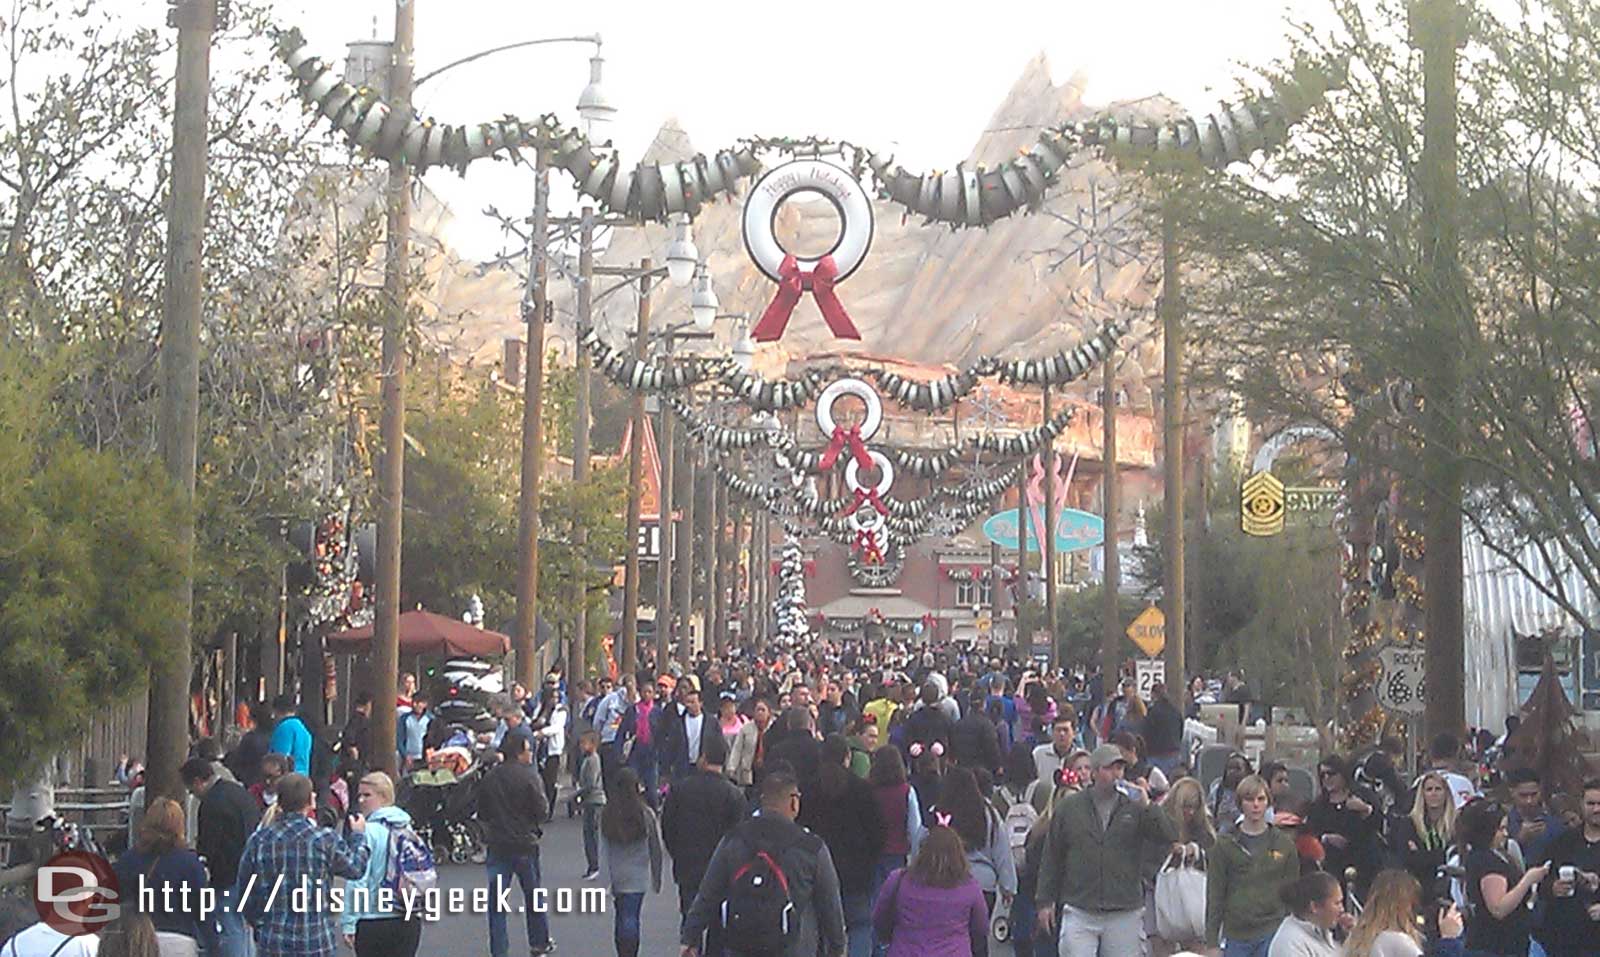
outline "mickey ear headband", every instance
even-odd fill
[[[936,757],[941,757],[944,753],[944,744],[940,741],[934,741],[931,746],[926,748],[921,742],[916,742],[911,745],[909,749],[910,757],[917,758],[921,756],[926,752],[930,752]]]
[[[1057,769],[1054,775],[1054,783],[1057,788],[1068,787],[1075,787],[1078,783],[1078,775],[1072,768],[1066,767],[1062,767]]]

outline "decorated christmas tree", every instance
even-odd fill
[[[779,633],[786,644],[797,645],[805,641],[809,632],[809,627],[806,597],[804,561],[798,540],[791,536],[786,540],[781,554],[779,572],[780,586],[775,609]]]

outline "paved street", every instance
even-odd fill
[[[585,868],[580,820],[565,818],[565,788],[558,804],[558,818],[546,825],[541,852],[544,885],[552,889],[569,888],[575,892],[586,885],[581,880]],[[615,953],[612,937],[612,918],[609,899],[606,914],[551,915],[553,936],[558,945],[558,954],[582,957],[604,957]],[[441,916],[439,922],[425,927],[419,954],[458,957],[487,953],[487,917],[473,913]],[[643,936],[639,954],[660,957],[677,954],[677,893],[667,858],[662,893],[647,895],[642,918]],[[486,871],[481,865],[445,865],[440,868],[442,888],[473,888],[487,885]],[[527,953],[525,924],[517,913],[509,919],[510,957],[522,957]],[[1010,957],[1011,947],[998,944],[989,951],[995,957]],[[521,903],[516,891],[512,898]]]
[[[554,893],[561,888],[571,889],[576,900],[579,888],[600,886],[582,883],[585,867],[580,820],[565,818],[564,797],[558,803],[558,818],[545,826],[541,850],[542,883]],[[425,927],[419,954],[458,957],[488,953],[487,918],[480,913],[444,914],[437,923]],[[612,914],[608,897],[604,914],[551,915],[552,936],[558,945],[558,954],[600,957],[616,953],[612,940]],[[643,936],[640,953],[650,955],[676,954],[678,921],[675,890],[668,861],[661,895],[647,895],[642,916]],[[484,866],[470,865],[441,865],[441,887],[447,889],[489,886]],[[528,953],[523,915],[513,913],[508,920],[511,957],[522,957]],[[513,891],[513,901],[520,907],[520,888]]]

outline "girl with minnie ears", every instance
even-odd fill
[[[989,928],[988,910],[978,881],[974,878],[963,841],[953,826],[953,816],[936,811],[933,827],[922,841],[908,867],[894,870],[885,882],[874,906],[874,933],[880,946],[887,945],[887,957],[986,957]]]

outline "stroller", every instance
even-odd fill
[[[477,787],[486,772],[483,764],[476,764],[460,774],[444,769],[414,772],[407,777],[408,788],[401,805],[412,818],[414,828],[420,839],[433,849],[437,858],[459,864],[484,862],[486,852],[481,824],[477,819]]]

